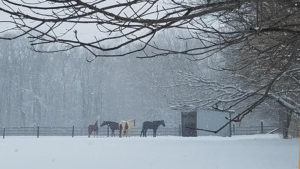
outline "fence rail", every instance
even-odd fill
[[[235,126],[233,124],[231,131],[232,129],[232,135],[244,135],[261,134],[268,133],[273,131],[273,129],[275,133],[276,132],[278,131],[274,129],[278,129],[278,127],[274,126],[249,126],[245,127]]]
[[[78,127],[74,126],[66,127],[47,127],[39,126],[37,127],[10,127],[2,128],[2,134],[4,139],[7,136],[34,136],[38,137],[45,136],[68,136],[72,137],[79,136],[87,136],[88,134],[87,127]],[[282,130],[275,126],[252,126],[244,127],[232,125],[231,130],[231,135],[246,135],[266,133],[273,132],[277,133]],[[181,136],[181,132],[182,132],[180,127],[174,127],[170,128],[166,127],[160,127],[157,131],[157,136]],[[107,127],[100,127],[98,132],[98,136],[106,136],[111,135],[111,130],[107,130]],[[129,134],[131,136],[140,136],[141,128],[132,128]],[[152,137],[153,131],[148,129],[147,135]],[[115,136],[119,136],[119,132],[117,129],[115,132]]]
[[[38,137],[43,136],[73,136],[71,137],[80,136],[86,136],[88,135],[88,131],[87,127],[78,127],[74,126],[68,127],[45,127],[39,126],[37,127],[9,127],[3,128],[3,132],[2,133],[4,138],[7,136],[34,136]],[[179,127],[175,128],[160,127],[157,131],[157,136],[180,136],[180,132],[181,130]],[[100,127],[98,131],[98,136],[107,136],[112,134],[110,129],[108,132],[107,127]],[[130,136],[140,136],[141,128],[132,128],[129,133]],[[152,130],[148,130],[147,135],[151,136],[153,135],[153,131]],[[119,130],[116,130],[114,135],[118,136],[119,134]]]

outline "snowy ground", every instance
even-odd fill
[[[77,137],[73,138],[67,137],[42,137],[38,139],[33,137],[9,137],[0,140],[0,167],[3,169],[298,169],[299,139],[290,139],[286,140],[282,139],[277,135],[255,135],[253,136],[236,136],[231,138],[217,137],[203,137],[191,138],[173,137],[141,138],[137,137],[123,138],[93,138]]]

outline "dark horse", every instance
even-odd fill
[[[93,131],[94,133],[94,138],[96,134],[97,136],[98,134],[98,120],[97,120],[94,125],[89,125],[88,128],[88,136],[89,138]]]
[[[153,129],[153,137],[156,137],[156,133],[159,126],[161,125],[165,127],[165,125],[164,120],[160,120],[158,121],[152,121],[154,122],[147,121],[143,122],[143,124],[141,134],[140,136],[146,137],[147,136],[146,134],[148,129]]]
[[[102,127],[106,125],[110,128],[112,132],[111,135],[111,136],[115,136],[115,132],[114,134],[115,130],[119,130],[119,123],[111,121],[103,121],[101,125],[99,126]]]

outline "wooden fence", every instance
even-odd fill
[[[74,126],[66,127],[48,127],[38,126],[36,127],[10,127],[2,128],[2,134],[3,138],[10,136],[33,136],[37,137],[46,136],[68,136],[72,137],[81,136],[87,136],[88,132],[86,127],[78,127]],[[232,125],[231,130],[228,135],[249,135],[253,134],[272,133],[277,133],[281,132],[281,129],[275,126],[265,126],[264,127],[262,123],[260,126],[251,126],[243,127]],[[174,127],[170,128],[166,127],[160,127],[157,131],[157,136],[181,136],[181,127]],[[111,135],[111,131],[106,127],[100,127],[98,132],[98,136],[106,136]],[[131,136],[140,136],[141,128],[132,128],[129,134]],[[152,130],[148,130],[147,136],[152,136],[153,134]],[[115,130],[115,136],[119,136],[119,130]]]
[[[45,136],[69,136],[73,137],[78,136],[87,136],[88,132],[87,127],[78,127],[74,126],[68,127],[46,127],[39,126],[35,127],[9,127],[3,128],[2,134],[3,138],[7,137],[8,136],[34,136],[38,137]],[[160,127],[157,132],[157,136],[180,136],[181,129],[177,128],[173,127],[175,128]],[[107,129],[106,125],[105,127],[101,127],[98,132],[98,136],[106,136],[110,135],[111,137],[111,130],[107,130]],[[130,131],[129,135],[132,136],[140,136],[141,128],[132,128]],[[153,134],[152,130],[148,130],[147,135],[148,136],[152,136]],[[119,130],[115,130],[115,136],[119,136]]]
[[[250,135],[257,134],[274,133],[279,133],[277,132],[281,131],[281,129],[275,126],[245,126],[247,127],[241,126],[242,127],[238,126],[237,126],[233,125],[231,131],[232,129],[232,135]]]

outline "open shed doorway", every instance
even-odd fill
[[[193,128],[197,128],[197,113],[196,111],[193,111],[189,112],[181,112],[181,116],[182,132],[182,136],[187,137],[196,137],[197,135],[197,131],[192,129],[186,128],[188,127]]]

